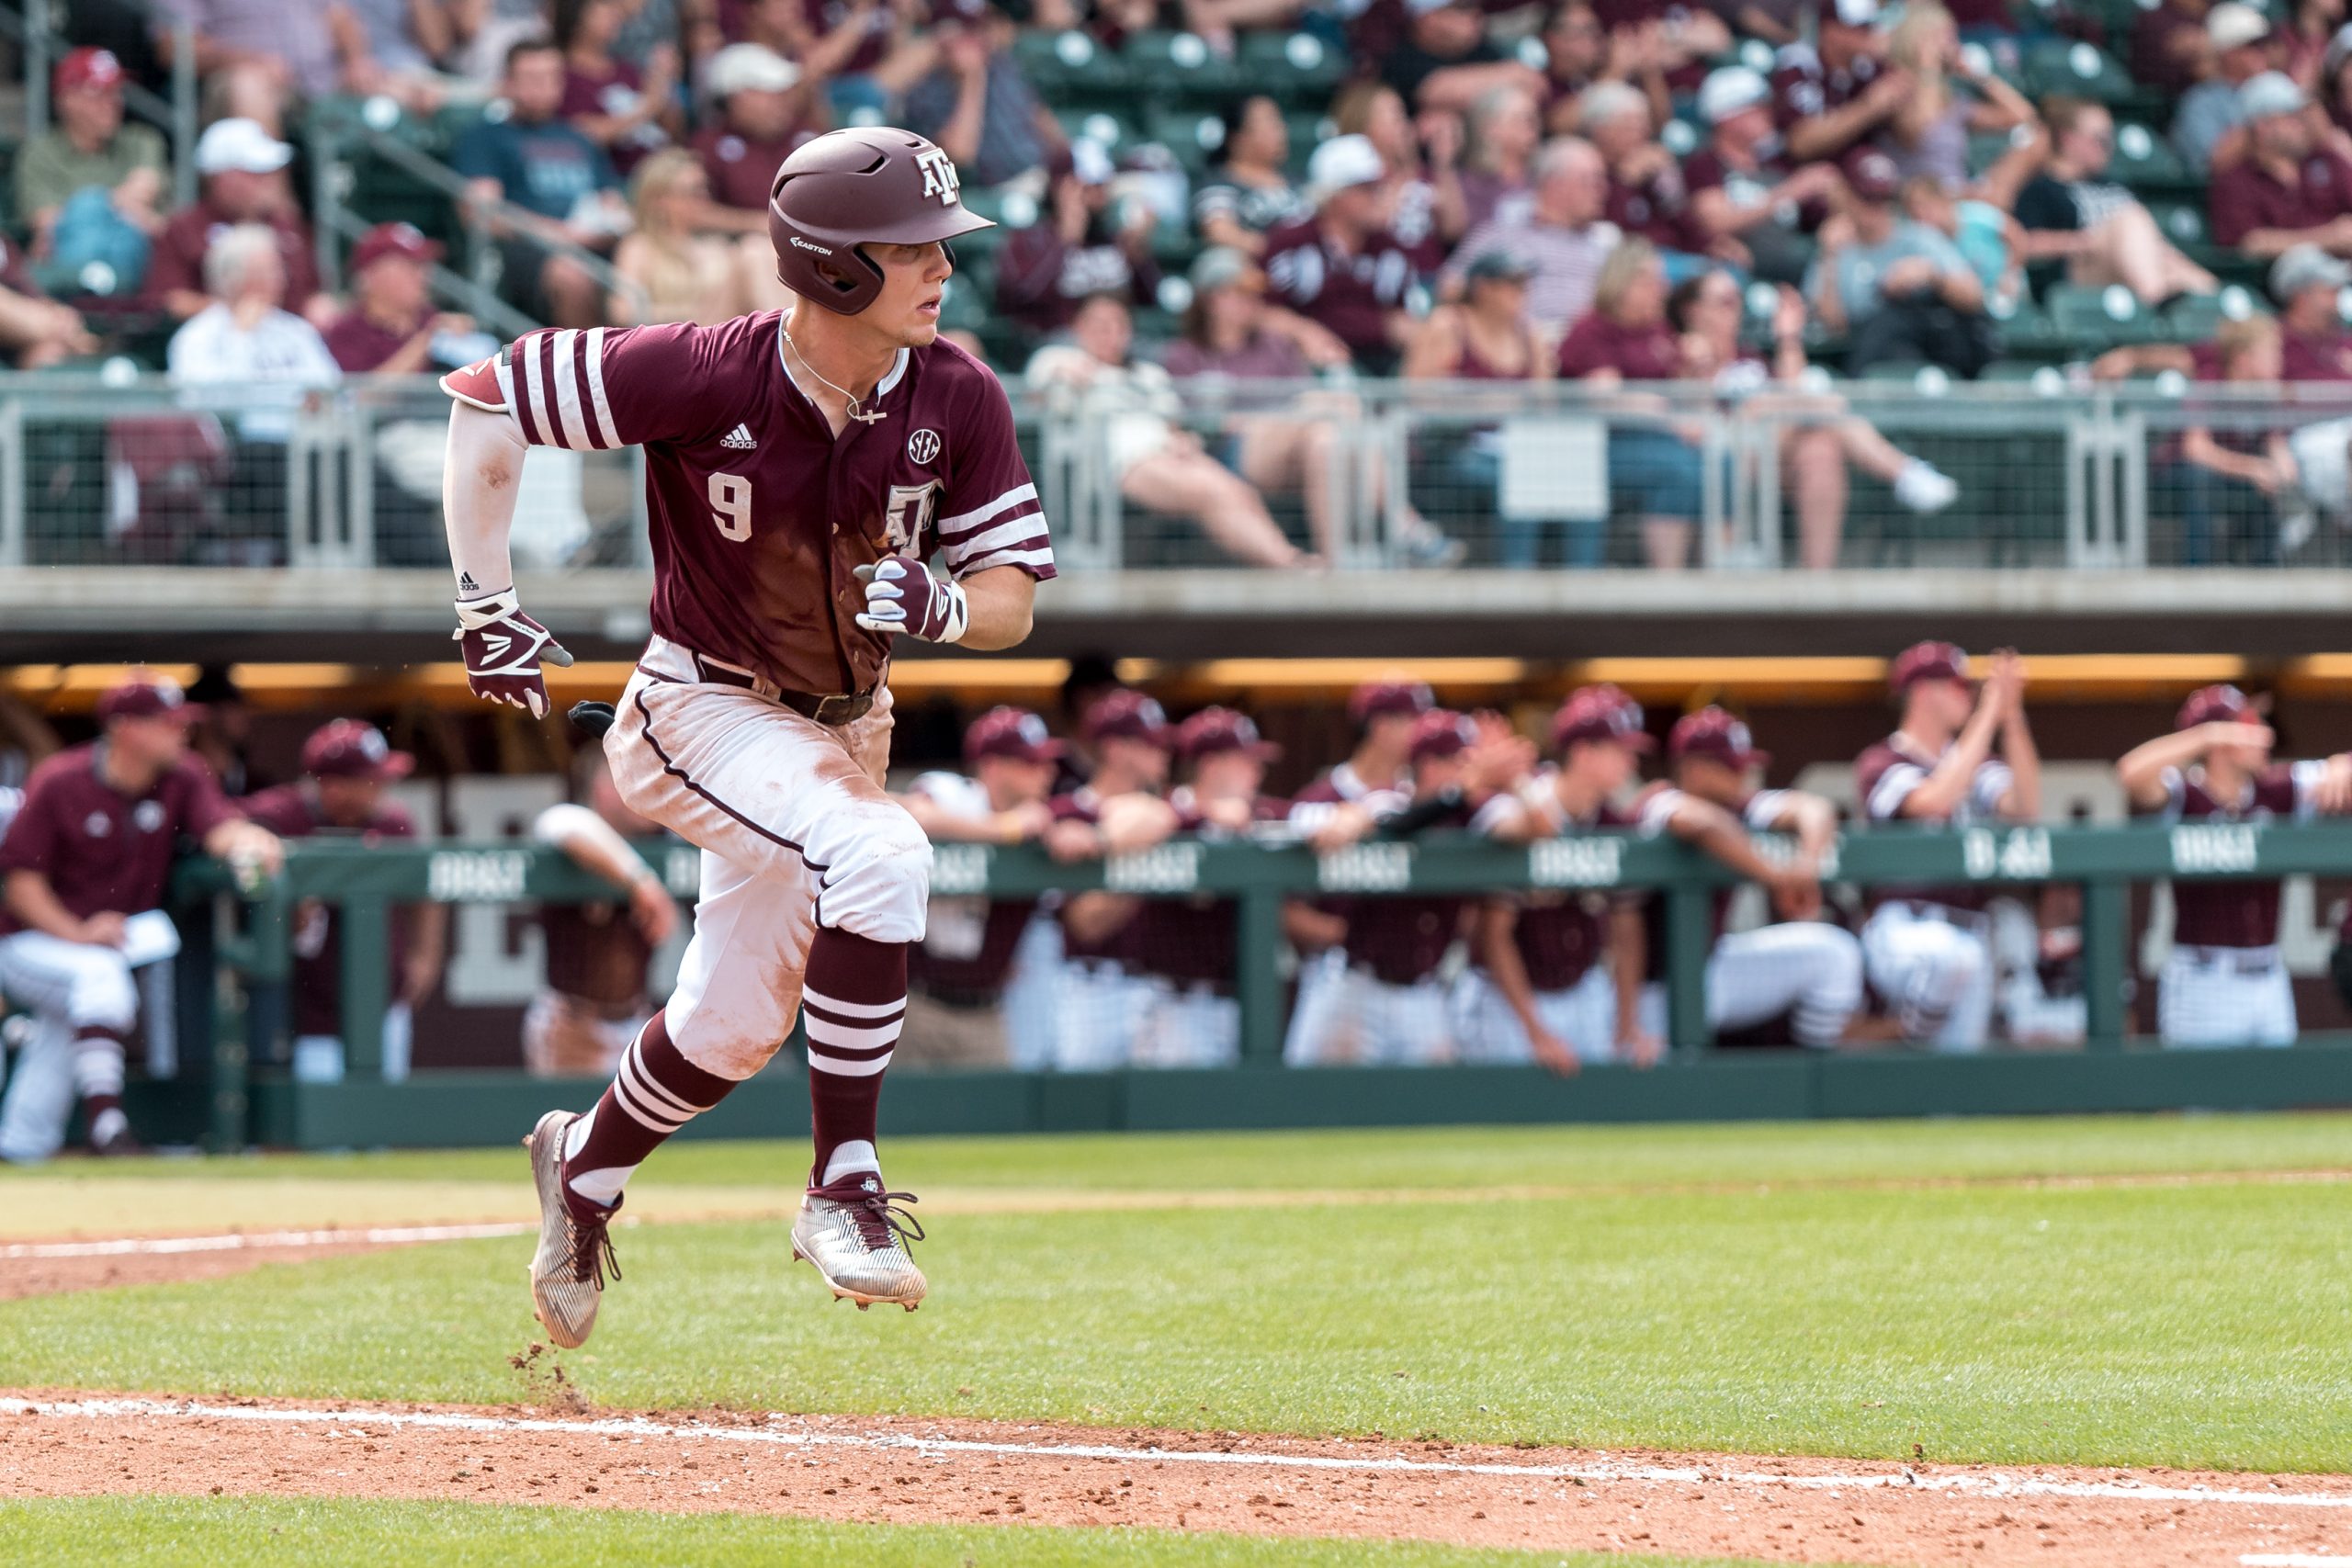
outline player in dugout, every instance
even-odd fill
[[[2135,815],[2173,822],[2216,826],[2308,818],[2352,810],[2352,754],[2339,753],[2321,761],[2273,761],[2276,735],[2256,705],[2234,685],[2216,684],[2193,693],[2180,710],[2173,732],[2144,743],[2120,759],[2116,771]],[[2299,1025],[2290,980],[2278,944],[2280,883],[2276,877],[2258,880],[2174,879],[2174,937],[2157,985],[2159,1038],[2167,1046],[2291,1045]]]
[[[387,796],[387,787],[413,771],[413,756],[394,750],[378,728],[356,719],[335,719],[311,733],[302,748],[303,779],[249,795],[240,805],[249,818],[284,839],[344,838],[368,844],[414,840],[417,829],[407,809]],[[343,1079],[347,1060],[342,1028],[341,918],[334,905],[307,898],[295,910],[293,942],[294,1077],[302,1081],[333,1082]],[[448,906],[428,901],[398,908],[387,925],[394,998],[385,1012],[380,1038],[383,1077],[390,1081],[405,1077],[412,1057],[414,1010],[438,987],[446,947]]]
[[[137,673],[103,694],[97,705],[101,737],[48,758],[29,776],[21,807],[0,842],[0,990],[34,1014],[35,1029],[0,1101],[0,1160],[32,1163],[60,1149],[78,1098],[94,1153],[121,1156],[140,1149],[123,1106],[126,1041],[138,1020],[141,997],[134,971],[168,960],[178,949],[178,934],[161,907],[182,838],[234,864],[246,879],[276,873],[283,856],[277,836],[242,817],[205,770],[187,756],[187,728],[196,713],[175,682]]]

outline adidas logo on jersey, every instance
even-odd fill
[[[730,449],[748,450],[755,449],[756,442],[745,424],[740,423],[721,440],[721,446]]]

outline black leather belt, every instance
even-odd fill
[[[772,693],[761,690],[763,683],[752,675],[717,664],[696,653],[691,655],[702,682],[743,688],[766,696],[809,719],[829,727],[845,726],[865,716],[872,708],[876,695],[874,687],[859,693],[820,695],[778,688]]]

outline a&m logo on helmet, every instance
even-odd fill
[[[936,197],[943,206],[959,205],[960,178],[955,165],[944,151],[935,147],[917,153],[915,161],[923,176],[922,196]]]

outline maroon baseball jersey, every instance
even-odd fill
[[[1376,234],[1358,252],[1351,255],[1326,240],[1317,220],[1310,218],[1278,226],[1267,233],[1264,264],[1275,299],[1332,331],[1354,353],[1375,357],[1395,353],[1385,327],[1390,313],[1404,309],[1408,292],[1423,268],[1402,241],[1386,232]]]
[[[202,271],[203,259],[211,243],[237,222],[201,199],[172,216],[155,238],[146,278],[147,298],[157,304],[171,291],[206,292]],[[258,220],[274,231],[287,279],[285,293],[286,307],[299,313],[304,302],[321,290],[311,231],[300,219],[286,213]]]
[[[1378,815],[1402,809],[1409,797],[1394,784],[1377,784],[1364,780],[1349,761],[1342,761],[1317,777],[1294,796],[1287,819],[1302,836],[1314,832],[1340,805],[1363,805]],[[1345,917],[1353,904],[1347,896],[1327,896],[1306,901],[1324,912]]]
[[[933,897],[924,939],[909,949],[910,984],[931,994],[978,999],[997,997],[1009,978],[1020,942],[1038,904],[1036,899],[991,899],[977,897]],[[975,779],[944,772],[922,774],[908,787],[951,809],[977,818],[991,811],[986,789]]]
[[[1384,983],[1397,985],[1418,984],[1434,976],[1459,931],[1463,910],[1475,900],[1461,895],[1412,894],[1355,897],[1347,911],[1347,932],[1342,943],[1350,966],[1365,969]],[[1466,804],[1426,825],[1431,829],[1469,827],[1474,815]]]
[[[1136,955],[1136,936],[1141,920],[1134,916],[1101,938],[1091,940],[1080,939],[1069,926],[1066,906],[1062,915],[1065,958],[1074,962],[1107,962],[1130,963]],[[1100,826],[1101,798],[1091,785],[1083,785],[1075,791],[1053,797],[1048,806],[1056,820],[1076,820]]]
[[[1709,242],[1690,208],[1690,193],[1679,164],[1669,160],[1641,185],[1628,185],[1611,174],[1608,181],[1605,215],[1626,233],[1645,237],[1662,249],[1695,253],[1703,253]]]
[[[1875,824],[1908,821],[1902,809],[1913,791],[1925,783],[1939,761],[1899,732],[1865,750],[1857,760],[1855,785],[1866,820]],[[2000,802],[2015,782],[2007,765],[1997,758],[1987,758],[1978,768],[1968,788],[1942,825],[1962,827],[1998,820]],[[1964,886],[1882,886],[1871,891],[1871,903],[1905,900],[1931,903],[1965,910],[1982,910],[1990,896],[1981,887]]]
[[[300,1035],[338,1036],[341,1032],[341,919],[335,905],[308,900],[299,910],[293,934],[294,961],[291,980],[295,1032]],[[257,793],[240,803],[246,816],[283,838],[329,837],[355,839],[363,843],[415,838],[415,826],[404,808],[393,802],[384,801],[373,820],[362,828],[346,828],[329,822],[318,812],[316,801],[301,784],[290,784]],[[395,910],[388,922],[390,973],[398,976],[406,944],[404,911]]]
[[[1783,132],[1799,120],[1821,116],[1844,107],[1861,93],[1879,73],[1879,62],[1868,55],[1859,56],[1844,68],[1832,70],[1825,66],[1811,43],[1798,42],[1783,46],[1776,54],[1776,67],[1770,77],[1776,126]]]
[[[901,352],[869,401],[879,422],[851,421],[840,436],[785,369],[782,312],[767,311],[706,327],[686,323],[624,329],[544,330],[526,334],[492,358],[442,378],[446,391],[478,407],[510,413],[527,443],[584,451],[643,446],[654,572],[651,630],[704,656],[766,677],[786,690],[819,695],[870,690],[884,679],[892,638],[854,624],[865,601],[854,570],[891,554],[940,557],[955,577],[1009,564],[1042,580],[1055,575],[1046,521],[1016,441],[1010,406],[993,373],[949,341]]]
[[[144,795],[126,797],[105,780],[99,771],[105,743],[101,741],[61,751],[36,767],[28,781],[21,807],[0,842],[0,875],[21,870],[42,873],[62,906],[78,919],[108,911],[130,915],[161,907],[180,835],[199,838],[239,815],[199,763],[184,758],[164,771]],[[28,929],[0,908],[0,936]]]
[[[1763,204],[1770,192],[1795,171],[1774,137],[1769,152],[1759,147],[1758,167],[1751,171],[1732,166],[1711,143],[1690,153],[1681,164],[1683,185],[1693,201],[1702,192],[1721,188],[1736,211],[1745,213]],[[1783,204],[1773,211],[1773,221],[1783,227],[1813,231],[1828,215],[1827,203],[1818,200],[1799,204]]]
[[[1579,982],[1605,950],[1610,897],[1580,893],[1532,890],[1519,897],[1513,937],[1532,987],[1540,993],[1565,990]],[[1556,769],[1545,769],[1537,775],[1542,799],[1553,804],[1547,819],[1554,834],[1569,834],[1627,829],[1635,821],[1606,800],[1587,818],[1571,818],[1557,806]],[[1526,804],[1515,795],[1498,795],[1487,803],[1472,821],[1473,829],[1491,834]]]
[[[1652,894],[1643,899],[1646,941],[1645,979],[1662,982],[1668,976],[1668,899]],[[1672,813],[1685,795],[1681,790],[1662,782],[1650,786],[1638,799],[1635,818],[1642,829],[1649,832],[1668,832]],[[1761,790],[1749,793],[1731,810],[1750,831],[1770,831],[1781,818],[1787,805],[1786,791]],[[1720,940],[1726,930],[1731,904],[1736,887],[1717,888],[1712,898],[1711,940]]]
[[[545,976],[548,987],[611,1018],[631,1017],[648,1009],[648,973],[653,950],[639,928],[627,899],[543,905],[538,914],[545,944]]]
[[[2292,183],[2279,182],[2252,159],[2215,175],[2208,189],[2210,228],[2215,244],[2233,248],[2243,243],[2248,234],[2259,230],[2302,231],[2320,227],[2352,211],[2352,163],[2324,148],[2304,158]]]
[[[2265,948],[2278,942],[2280,884],[2277,881],[2225,881],[2175,879],[2171,885],[2175,911],[2174,942],[2188,947]],[[2323,763],[2304,761],[2274,764],[2245,782],[2236,799],[2225,805],[2215,797],[2201,767],[2165,771],[2163,777],[2169,799],[2150,814],[2173,821],[2254,822],[2310,817],[2313,809],[2313,792]]]
[[[1207,986],[1224,994],[1232,991],[1238,966],[1238,905],[1229,897],[1199,896],[1147,900],[1136,922],[1139,969],[1184,986]],[[1205,819],[1189,786],[1182,786],[1170,795],[1182,832],[1213,841],[1233,841],[1237,836]],[[1253,820],[1276,823],[1288,818],[1290,804],[1276,797],[1259,795],[1250,803]]]

